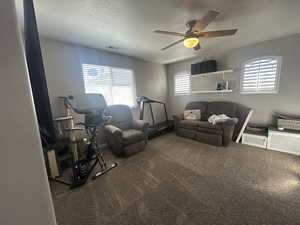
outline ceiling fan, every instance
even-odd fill
[[[225,30],[212,31],[204,32],[203,31],[208,25],[210,23],[219,15],[219,12],[211,10],[201,19],[199,20],[192,20],[186,23],[188,30],[184,33],[173,32],[167,31],[157,30],[153,31],[156,33],[175,36],[183,37],[183,38],[161,49],[162,51],[182,42],[184,42],[184,46],[187,48],[194,48],[194,50],[199,50],[201,47],[199,41],[199,39],[204,38],[210,38],[226,36],[233,35],[237,32],[237,29]]]

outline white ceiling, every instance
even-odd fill
[[[169,63],[185,59],[212,51],[216,53],[235,48],[300,32],[300,0],[34,0],[39,30],[42,36],[106,50],[109,45],[119,48],[116,52],[159,63]],[[191,49],[187,49],[181,44],[162,52],[161,48],[181,38],[152,33],[157,29],[181,32],[186,30],[185,24],[188,20],[201,18],[209,10],[216,10],[222,13],[207,27],[206,31],[213,30],[239,28],[238,33],[234,36],[205,40],[201,41],[202,49],[196,52]],[[16,0],[18,16],[22,18],[22,0]],[[184,3],[192,3],[192,7],[188,7]]]

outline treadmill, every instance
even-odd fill
[[[139,105],[140,116],[140,120],[144,120],[144,116],[145,106],[147,104],[149,105],[150,113],[152,119],[152,123],[149,127],[149,137],[150,139],[171,131],[174,130],[174,124],[172,120],[168,120],[168,116],[166,106],[167,105],[163,102],[154,100],[144,96],[140,97],[137,97],[137,101]],[[165,120],[161,122],[157,123],[156,123],[152,107],[152,104],[158,104],[163,105],[165,116]]]

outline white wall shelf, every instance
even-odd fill
[[[205,91],[192,91],[192,94],[207,93],[229,93],[233,91],[234,90],[207,90]]]
[[[199,74],[191,75],[192,79],[194,77],[203,77],[217,75],[223,75],[235,72],[231,69],[229,70],[219,71],[207,73]]]
[[[217,83],[222,82],[226,82],[230,83],[230,80],[226,80],[225,77],[227,74],[231,74],[234,72],[231,68],[227,70],[219,71],[194,75],[191,75],[191,84],[192,94],[198,94],[203,93],[201,94],[207,93],[205,94],[214,93],[222,93],[222,96],[224,93],[228,93],[232,92],[232,88],[221,90],[216,90],[217,86]]]

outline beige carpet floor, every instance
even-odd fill
[[[299,179],[300,167],[300,160],[297,156],[233,143],[228,148],[216,147],[179,137],[172,133],[150,141],[145,151],[126,159],[115,159],[110,153],[106,153],[106,157],[119,162],[119,166],[108,174],[94,181],[90,180],[87,184],[77,189],[69,190],[63,185],[51,182],[52,193],[57,220],[59,225],[230,225],[300,225],[300,183]]]

